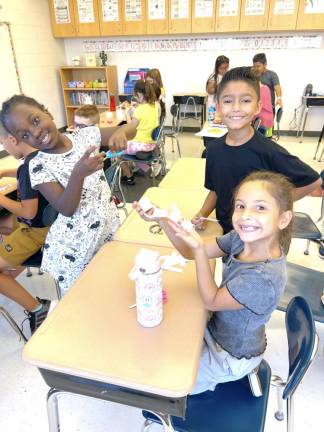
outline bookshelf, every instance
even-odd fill
[[[115,66],[82,67],[65,66],[60,68],[60,74],[63,97],[66,116],[67,126],[73,124],[74,113],[75,109],[86,103],[92,103],[96,105],[99,110],[109,110],[110,104],[110,96],[118,97],[118,91],[117,70]]]

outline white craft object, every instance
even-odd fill
[[[179,209],[176,204],[172,204],[171,209],[171,210],[168,215],[169,219],[171,219],[173,222],[178,223],[182,218],[181,213]]]
[[[194,230],[194,226],[191,222],[187,220],[183,220],[181,223],[181,227],[185,229],[188,232],[190,232]]]
[[[151,202],[147,197],[143,197],[139,200],[139,204],[141,208],[144,212],[145,213],[150,210],[154,208],[154,206]]]

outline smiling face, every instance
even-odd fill
[[[232,218],[233,227],[244,243],[249,243],[256,242],[264,244],[265,248],[274,242],[279,241],[279,231],[287,227],[291,219],[291,212],[287,211],[281,212],[277,202],[273,196],[268,192],[267,183],[263,181],[251,181],[241,185],[235,198],[234,211]]]
[[[24,104],[18,104],[11,111],[8,125],[11,132],[17,139],[26,143],[33,147],[42,151],[53,151],[57,145],[60,135],[49,113],[43,111],[36,106]]]
[[[219,75],[224,76],[227,71],[228,71],[229,67],[229,63],[223,63],[218,67],[217,71]]]
[[[255,116],[261,111],[261,104],[254,88],[245,81],[229,81],[224,88],[222,92],[219,96],[219,110],[222,121],[230,130],[238,130],[250,125]]]

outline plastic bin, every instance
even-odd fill
[[[146,75],[146,74],[149,70],[149,68],[131,68],[133,69],[128,69],[124,82],[124,94],[133,94],[133,93],[135,82],[141,79],[145,79]]]

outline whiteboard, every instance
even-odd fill
[[[0,22],[0,57],[2,61],[1,70],[0,100],[0,109],[1,109],[3,101],[15,94],[19,94],[20,92],[14,63],[14,59],[11,47],[9,34],[7,25]],[[0,151],[4,149],[0,144]]]

